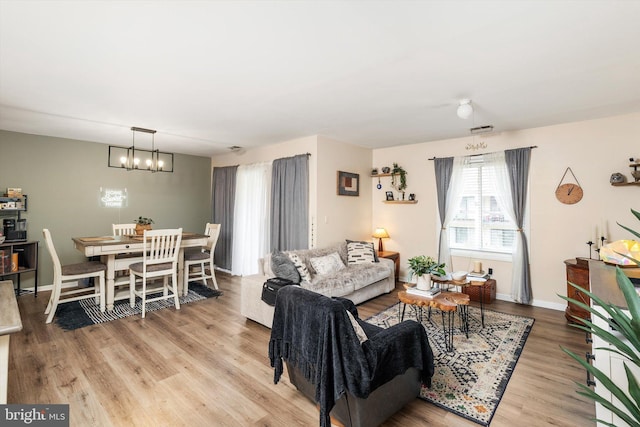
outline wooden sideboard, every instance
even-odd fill
[[[564,261],[566,266],[567,294],[568,297],[582,302],[589,307],[590,303],[590,298],[580,291],[569,284],[572,283],[581,287],[590,292],[589,281],[589,266],[588,259],[579,259],[569,259]],[[577,316],[580,318],[590,320],[590,313],[579,307],[573,303],[567,301],[567,307],[565,311],[565,316],[570,323],[582,323],[571,316]]]

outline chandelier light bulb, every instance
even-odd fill
[[[123,166],[126,164],[127,160],[127,158],[123,156],[121,158],[120,156],[120,161]]]
[[[473,113],[473,108],[471,104],[471,100],[469,99],[462,99],[461,101],[460,99],[460,104],[457,110],[457,114],[459,118],[464,119],[468,119]]]

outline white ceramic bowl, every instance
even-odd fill
[[[457,271],[451,273],[452,277],[452,279],[458,281],[466,279],[467,273],[466,271]]]

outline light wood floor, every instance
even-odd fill
[[[71,426],[318,426],[318,416],[315,405],[304,398],[289,382],[285,375],[278,385],[273,385],[273,374],[267,355],[270,330],[241,316],[239,279],[218,273],[218,282],[224,293],[222,297],[185,305],[178,311],[171,309],[148,313],[147,318],[133,317],[71,331],[63,331],[54,324],[45,325],[44,310],[49,293],[43,292],[36,298],[28,294],[18,298],[24,330],[11,336],[10,350],[8,403],[70,403]],[[490,426],[593,426],[594,404],[576,394],[573,381],[585,381],[585,372],[559,349],[562,345],[582,354],[589,349],[581,332],[567,326],[562,312],[495,301],[490,309],[533,317],[537,320]],[[383,425],[388,426],[479,426],[417,398]],[[360,316],[365,318],[397,302],[395,291],[359,306]]]

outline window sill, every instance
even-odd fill
[[[512,262],[512,254],[508,253],[504,253],[490,252],[470,250],[455,249],[451,249],[451,254],[452,256],[486,260],[492,260],[508,262]]]

